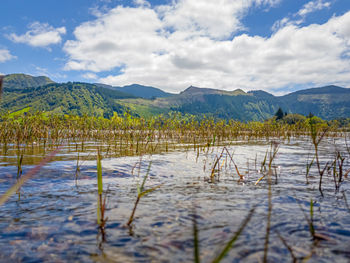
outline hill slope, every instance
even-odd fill
[[[332,119],[344,117],[350,117],[350,89],[347,89],[335,86],[330,86],[310,89],[294,92],[284,96],[277,97],[264,91],[257,90],[246,93],[239,89],[232,91],[224,91],[213,89],[199,88],[191,86],[179,94],[164,98],[158,98],[152,101],[146,100],[137,100],[131,99],[123,100],[124,105],[142,105],[144,111],[156,108],[160,111],[168,111],[173,110],[198,115],[204,114],[227,119],[234,119],[243,121],[262,120],[272,117],[280,106],[287,113],[298,113],[307,116],[310,112],[324,119]]]
[[[3,87],[5,90],[14,89],[23,89],[31,87],[36,87],[54,83],[52,80],[45,76],[34,77],[29,75],[23,74],[10,74],[5,76],[3,80]]]
[[[138,97],[148,99],[164,97],[168,97],[174,94],[172,94],[165,92],[162,90],[154,87],[141,85],[137,84],[134,84],[121,87],[116,87],[108,85],[102,84],[94,84],[101,87],[103,87],[130,94],[136,97]]]
[[[115,112],[122,112],[129,109],[135,115],[147,117],[171,111],[176,111],[198,115],[208,115],[228,119],[234,119],[242,121],[263,120],[272,117],[280,106],[287,113],[298,113],[304,115],[311,113],[324,119],[350,118],[350,89],[332,86],[302,90],[278,97],[261,90],[246,92],[239,89],[231,91],[224,91],[215,89],[201,88],[191,86],[179,94],[170,94],[155,88],[135,84],[123,87],[114,87],[102,84],[73,83],[69,82],[62,84],[55,83],[47,77],[34,77],[22,74],[6,75],[4,81],[4,92],[0,107],[0,112],[21,110],[25,108],[34,111],[48,111],[63,114],[85,114],[109,117]]]
[[[291,112],[300,114],[305,115],[311,113],[324,119],[334,119],[344,117],[350,117],[350,89],[343,88],[336,86],[324,86],[326,87],[315,88],[297,91],[284,96],[278,98],[280,105]]]
[[[124,112],[126,108],[116,102],[116,99],[128,98],[132,97],[131,95],[108,89],[94,86],[96,85],[81,83],[69,83],[62,84],[54,83],[33,88],[17,89],[5,90],[1,104],[1,112],[7,111],[11,112],[21,110],[25,108],[34,111],[45,111],[60,114],[68,114],[81,115],[85,114],[99,116],[109,117],[113,116],[113,112]]]

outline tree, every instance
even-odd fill
[[[280,106],[279,108],[275,114],[276,118],[276,120],[278,120],[283,119],[284,115],[284,113],[282,109],[281,108]]]

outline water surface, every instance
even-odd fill
[[[96,167],[93,144],[85,152],[80,152],[80,172],[76,179],[77,152],[65,147],[59,155],[21,188],[20,195],[13,195],[0,209],[0,260],[16,262],[65,261],[104,262],[193,262],[193,221],[194,213],[198,224],[201,260],[209,263],[233,236],[252,207],[257,206],[254,214],[247,226],[223,262],[259,262],[263,259],[267,220],[268,200],[268,182],[266,178],[255,186],[255,182],[263,175],[259,172],[266,153],[270,148],[270,141],[234,142],[227,147],[244,179],[240,180],[232,163],[225,151],[219,162],[220,174],[216,171],[216,179],[211,182],[210,177],[215,160],[222,152],[223,146],[199,151],[180,149],[158,154],[115,158],[107,155],[102,161],[104,189],[107,199],[105,240],[103,241],[96,222],[97,192]],[[332,169],[323,177],[323,198],[318,189],[319,175],[315,164],[306,183],[306,163],[313,158],[313,147],[306,137],[287,141],[279,141],[279,150],[273,164],[273,170],[278,176],[272,176],[272,206],[271,229],[268,256],[270,262],[292,261],[290,253],[277,234],[282,236],[299,259],[310,257],[309,262],[350,262],[350,214],[343,195],[350,201],[349,179],[345,179],[338,192],[335,191]],[[0,176],[0,194],[4,193],[16,181],[17,169],[15,151],[1,157]],[[348,155],[342,139],[325,139],[320,147],[321,165],[333,160],[337,149],[347,157],[344,164],[344,170],[350,169]],[[138,206],[132,228],[125,227],[137,195],[136,183],[144,177],[151,161],[150,176],[146,183],[146,189],[161,185],[159,189],[142,198]],[[325,239],[314,243],[311,237],[307,220],[311,198],[314,202],[314,225],[317,233]],[[33,152],[24,163],[23,175],[43,156]]]

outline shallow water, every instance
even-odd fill
[[[254,184],[262,175],[258,170],[271,143],[263,141],[247,142],[235,142],[227,147],[244,178],[240,181],[235,169],[225,152],[219,163],[221,170],[215,181],[210,182],[211,168],[222,151],[222,146],[203,151],[179,150],[150,156],[136,157],[104,158],[102,162],[104,188],[107,198],[105,241],[103,241],[96,222],[97,192],[96,161],[82,158],[80,172],[76,181],[75,173],[77,152],[64,150],[21,188],[20,195],[13,195],[0,209],[0,260],[34,262],[47,261],[122,262],[193,262],[193,218],[195,213],[199,231],[200,254],[203,262],[211,262],[234,235],[251,208],[256,205],[255,213],[234,246],[222,262],[261,262],[263,257],[266,232],[268,203],[268,186],[266,177],[258,185]],[[313,148],[307,138],[281,142],[273,167],[278,177],[272,176],[272,205],[271,228],[268,255],[269,262],[283,262],[292,260],[290,253],[279,237],[278,232],[292,249],[298,259],[310,257],[309,262],[350,262],[350,212],[347,207],[343,195],[350,201],[350,187],[348,178],[342,183],[339,192],[335,192],[333,176],[326,173],[323,182],[323,198],[318,189],[318,173],[314,163],[307,185],[305,176],[306,162],[312,160]],[[162,184],[160,188],[142,198],[137,208],[131,230],[125,226],[137,196],[137,181],[144,177],[151,161],[150,176],[146,183],[146,189]],[[346,171],[350,166],[343,139],[326,139],[320,146],[321,163],[334,160],[335,149],[341,150],[347,158],[344,164]],[[17,157],[9,155],[0,167],[0,194],[4,193],[16,180],[17,168],[12,161]],[[314,202],[314,224],[317,234],[321,234],[325,240],[313,242],[304,213],[308,216],[311,198]],[[23,175],[34,165],[23,166]]]

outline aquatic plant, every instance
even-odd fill
[[[102,166],[101,162],[102,158],[99,148],[98,147],[97,158],[97,177],[98,193],[97,212],[97,222],[101,229],[104,229],[107,218],[105,218],[106,198],[106,194],[103,198],[103,187],[102,170]]]
[[[127,223],[128,226],[130,226],[133,221],[137,206],[142,197],[154,191],[160,187],[162,186],[160,185],[158,185],[154,187],[147,189],[144,188],[146,182],[148,178],[150,171],[152,162],[150,162],[148,166],[146,174],[143,179],[141,185],[140,185],[138,181],[137,186],[137,197],[131,214]],[[141,166],[141,163],[140,164]]]
[[[292,258],[292,262],[295,263],[297,262],[297,258],[292,248],[287,242],[285,238],[283,238],[281,234],[277,231],[276,231],[279,238],[282,242],[283,244],[288,250]]]
[[[238,139],[248,140],[273,137],[282,139],[310,134],[310,126],[308,122],[291,124],[269,121],[263,123],[257,122],[242,123],[232,120],[228,121],[209,118],[200,119],[193,116],[174,114],[167,117],[161,115],[146,119],[135,117],[128,114],[120,116],[115,114],[111,119],[89,116],[72,116],[68,115],[60,116],[42,112],[33,113],[29,112],[11,113],[0,115],[0,136],[4,152],[8,151],[8,145],[23,145],[50,150],[61,144],[72,145],[78,150],[83,151],[88,141],[95,141],[105,145],[109,156],[139,155],[170,150],[182,145],[182,147],[192,147],[196,152],[216,146],[230,144],[230,141]],[[337,128],[329,125],[328,130],[333,132],[328,135],[336,134]]]
[[[278,152],[279,148],[279,144],[276,142],[271,142],[270,149],[270,151],[267,150],[263,161],[261,165],[261,167],[260,172],[263,174],[255,183],[256,186],[260,181],[266,177],[266,175],[270,175],[269,176],[273,174],[272,165],[275,158]],[[269,161],[267,165],[267,158],[269,155]],[[277,173],[275,173],[276,179],[277,177]]]
[[[212,261],[212,263],[218,263],[222,261],[229,251],[233,248],[235,243],[241,234],[252,217],[255,211],[256,206],[254,206],[249,212],[248,214],[242,222],[239,228],[232,237]],[[194,255],[194,262],[196,263],[200,263],[200,249],[199,236],[199,232],[196,217],[197,219],[197,214],[194,205],[193,210],[192,217],[193,233]]]
[[[193,206],[192,222],[193,224],[193,234],[194,252],[194,262],[196,263],[200,263],[200,250],[198,229],[197,222],[197,218],[196,220],[197,215],[196,213],[195,206]]]
[[[328,161],[325,165],[322,170],[319,158],[319,145],[322,140],[328,131],[328,127],[324,128],[317,122],[317,119],[314,119],[314,117],[309,120],[309,121],[311,140],[312,138],[312,144],[314,145],[315,157],[316,163],[320,178],[319,181],[319,190],[322,196],[323,196],[322,186],[322,182],[323,176],[325,172],[328,167]]]
[[[255,205],[249,212],[248,214],[242,222],[239,228],[232,238],[229,240],[225,246],[217,256],[216,256],[212,262],[215,263],[219,263],[226,255],[229,251],[231,249],[232,249],[235,243],[249,222],[253,215],[255,211]]]
[[[232,153],[231,155],[229,151],[226,146],[225,148],[224,146],[224,151],[225,149],[228,156],[229,156],[230,160],[234,165],[236,172],[240,179],[241,180],[245,179],[244,178],[244,177],[240,172],[237,165],[236,164],[233,158]]]
[[[97,150],[97,182],[98,190],[97,211],[97,223],[99,227],[99,234],[100,232],[102,238],[101,239],[100,247],[101,247],[103,242],[105,242],[106,239],[105,234],[105,226],[108,219],[108,218],[109,217],[105,218],[106,204],[107,193],[103,197],[103,187],[102,168],[102,164],[101,162],[102,158],[99,147]]]

